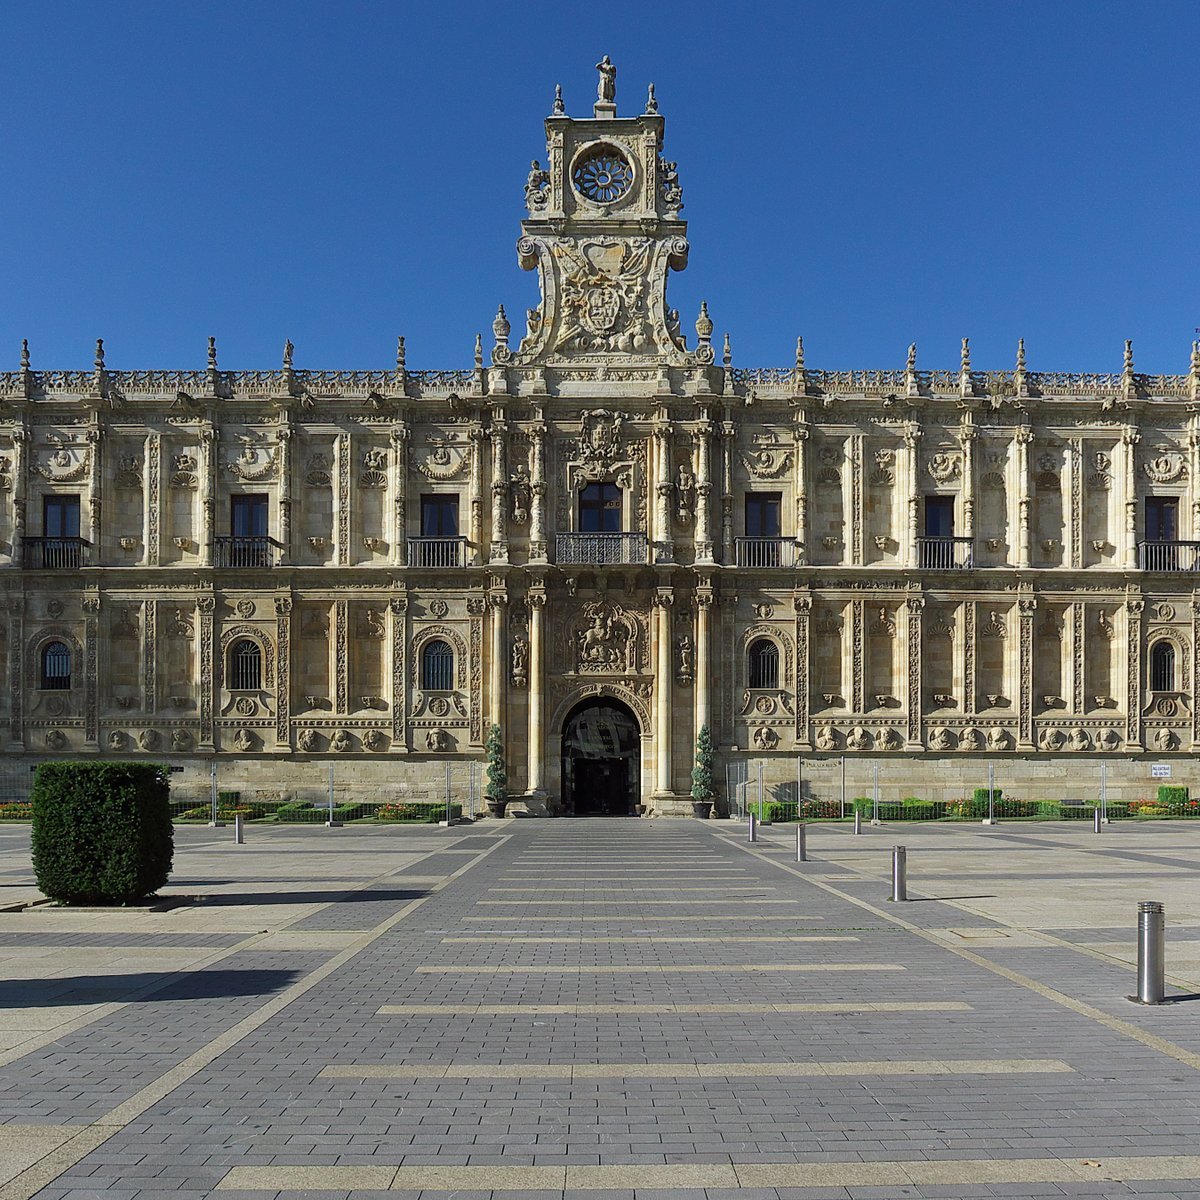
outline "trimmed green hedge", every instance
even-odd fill
[[[1189,789],[1185,786],[1160,785],[1157,790],[1157,798],[1160,804],[1185,804],[1189,799]]]
[[[169,799],[169,777],[165,767],[157,764],[67,761],[43,763],[37,769],[31,794],[33,865],[39,889],[49,898],[70,904],[127,904],[153,894],[168,881],[173,857],[173,835]]]

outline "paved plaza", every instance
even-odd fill
[[[250,827],[240,847],[229,829],[179,828],[170,904],[130,910],[63,910],[35,903],[26,826],[0,826],[0,1199],[349,1197],[665,1200],[888,1197],[1200,1196],[1200,996],[1200,866],[1200,823],[1115,823],[1100,835],[1081,823],[871,827],[809,826],[809,863],[795,862],[793,827],[766,827],[752,846],[741,824],[668,820],[485,821],[459,827]],[[1168,993],[1184,998],[1158,1008],[1133,1005],[1136,902],[1161,899],[1168,910]],[[908,845],[910,904],[887,901],[891,845]]]

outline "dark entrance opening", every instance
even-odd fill
[[[563,806],[566,814],[580,816],[633,816],[640,791],[640,730],[635,716],[627,706],[616,700],[597,699],[583,702],[569,714],[563,725],[561,769]]]

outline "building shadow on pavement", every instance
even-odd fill
[[[45,1007],[113,1003],[179,1001],[273,995],[288,987],[300,977],[302,972],[285,969],[213,969],[190,972],[137,972],[126,974],[73,976],[44,979],[0,980],[0,1009]]]

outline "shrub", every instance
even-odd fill
[[[798,804],[794,801],[772,801],[765,804],[765,820],[772,823],[797,821],[798,817]]]
[[[977,804],[981,804],[986,808],[989,802],[989,789],[984,787],[974,789],[972,796],[973,803]],[[992,798],[997,805],[1000,801],[1003,794],[1001,788],[994,788],[992,791]]]
[[[1189,788],[1184,786],[1160,785],[1157,790],[1157,798],[1160,804],[1182,804],[1189,800]]]
[[[695,761],[691,776],[691,795],[693,800],[701,802],[712,802],[715,797],[713,740],[708,725],[701,726],[697,739],[695,751]],[[766,820],[775,820],[776,818],[768,816]]]
[[[376,821],[389,822],[435,823],[445,819],[446,808],[445,804],[409,801],[384,804],[376,809],[374,814]],[[450,809],[451,819],[461,819],[463,810],[461,804],[451,804]]]
[[[489,728],[485,748],[487,756],[485,799],[493,804],[505,804],[508,798],[507,785],[508,787],[504,745],[501,727],[494,723]]]
[[[173,832],[170,814],[168,773],[162,765],[116,762],[49,762],[38,766],[31,797],[33,815],[32,856],[38,887],[48,898],[72,904],[127,904],[156,892],[169,878],[173,855]]]

